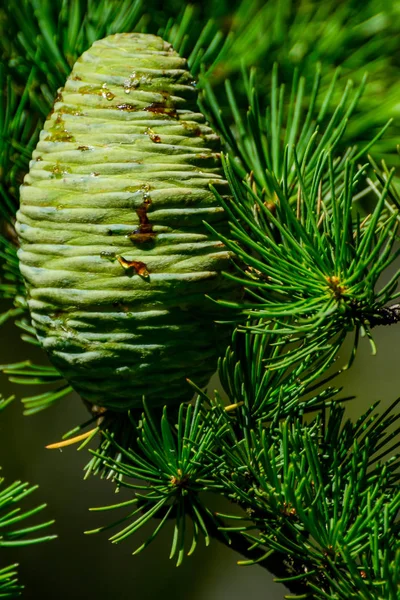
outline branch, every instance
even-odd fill
[[[388,307],[383,307],[377,310],[372,314],[365,317],[368,321],[371,328],[378,326],[386,326],[396,324],[400,321],[400,304],[396,303]]]
[[[229,539],[223,535],[222,531],[210,520],[207,514],[202,514],[203,518],[206,523],[207,529],[210,535],[215,539],[229,548],[240,554],[250,561],[269,571],[277,580],[288,579],[305,573],[305,565],[301,562],[287,558],[281,553],[276,551],[263,555],[258,548],[250,547],[244,536],[240,533],[229,531]],[[310,592],[307,584],[301,579],[283,582],[290,592],[297,595],[301,595],[305,598],[309,596]]]

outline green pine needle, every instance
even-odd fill
[[[37,489],[37,486],[31,486],[27,483],[22,483],[18,481],[4,487],[4,478],[0,478],[0,553],[3,554],[5,548],[30,545],[55,539],[57,535],[37,535],[37,532],[41,531],[54,524],[54,521],[49,521],[44,523],[34,524],[27,526],[21,526],[26,519],[30,520],[45,508],[46,504],[41,505],[27,510],[21,509],[20,504],[28,496]],[[16,567],[19,565],[12,565],[8,567],[0,569],[0,598],[12,598],[20,596],[23,588],[18,581]],[[0,403],[0,410],[6,405]],[[5,402],[8,403],[11,399]]]
[[[227,532],[238,531],[264,552],[269,548],[293,561],[286,581],[302,578],[314,598],[357,598],[362,591],[365,598],[389,598],[398,584],[398,544],[400,497],[398,490],[398,471],[400,455],[391,455],[400,448],[398,437],[400,415],[395,413],[399,399],[380,416],[374,413],[375,405],[355,423],[344,419],[344,408],[334,404],[328,412],[323,409],[310,423],[294,417],[273,423],[268,427],[235,427],[235,420],[215,406],[210,414],[220,445],[219,457],[215,449],[214,467],[221,469],[218,480],[226,482],[224,493],[247,511],[238,527],[236,515],[233,526],[226,526]]]
[[[30,360],[20,362],[7,365],[0,365],[0,371],[7,375],[11,383],[33,386],[33,385],[46,386],[51,385],[52,389],[36,395],[22,398],[22,402],[25,408],[24,415],[31,415],[41,411],[49,407],[72,392],[72,387],[68,385],[56,369],[51,366],[34,365]],[[53,385],[58,383],[57,389]]]
[[[371,338],[370,327],[386,320],[382,317],[385,305],[397,298],[398,272],[388,284],[379,289],[378,284],[381,275],[400,253],[394,249],[398,222],[398,211],[384,215],[389,190],[393,173],[389,177],[372,212],[362,219],[359,214],[354,216],[354,201],[365,167],[357,169],[351,159],[343,162],[343,184],[335,184],[334,160],[329,152],[322,152],[311,177],[307,177],[307,164],[301,166],[294,148],[294,161],[297,179],[297,201],[295,206],[291,200],[292,196],[286,177],[275,185],[276,200],[273,206],[269,205],[249,181],[240,181],[229,157],[225,161],[225,171],[233,193],[232,200],[219,198],[230,218],[231,232],[230,237],[218,236],[237,257],[237,274],[226,273],[226,277],[243,284],[249,293],[244,302],[220,302],[228,307],[256,319],[263,319],[263,326],[251,326],[251,331],[264,331],[267,323],[276,322],[273,333],[297,342],[299,334],[303,336],[303,342],[286,355],[293,360],[300,360],[307,352],[313,353],[319,348],[334,344],[339,349],[348,331],[356,330],[355,347],[360,333]],[[274,361],[282,365],[285,358]]]
[[[24,586],[20,585],[18,581],[18,564],[14,564],[0,569],[0,598],[13,598],[20,597],[23,591]]]
[[[211,512],[199,501],[198,493],[214,485],[209,468],[208,452],[212,443],[212,432],[205,430],[199,400],[195,406],[181,404],[175,427],[164,409],[159,426],[147,408],[136,426],[138,439],[133,449],[121,446],[105,432],[104,434],[120,453],[120,459],[105,458],[100,454],[93,451],[94,455],[104,461],[104,465],[119,475],[119,486],[126,487],[134,492],[132,500],[121,504],[91,510],[113,510],[132,505],[133,509],[118,521],[86,533],[96,533],[127,522],[124,528],[110,538],[113,543],[118,543],[135,533],[152,518],[156,517],[159,521],[149,538],[135,550],[134,554],[140,552],[151,543],[168,520],[174,519],[175,523],[170,558],[175,560],[177,565],[181,564],[185,553],[193,554],[200,534],[208,545],[210,536],[205,521],[210,521],[216,528],[217,524]],[[188,531],[188,521],[191,525]]]
[[[221,384],[229,399],[231,408],[229,412],[241,428],[258,426],[260,422],[270,422],[277,418],[283,418],[315,411],[331,404],[339,390],[326,386],[338,373],[332,373],[324,379],[321,378],[333,364],[334,352],[331,348],[331,354],[322,352],[320,357],[309,355],[294,368],[285,367],[270,369],[270,363],[285,354],[285,346],[276,342],[274,331],[270,331],[262,322],[247,322],[247,328],[255,327],[265,330],[257,336],[238,330],[234,332],[232,341],[225,354],[219,361],[218,372]],[[216,391],[213,403],[219,404],[222,411],[226,410],[225,403],[219,400],[219,396]]]

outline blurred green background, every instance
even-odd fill
[[[44,448],[46,444],[59,440],[65,431],[87,418],[87,412],[77,396],[72,396],[49,410],[32,417],[22,417],[22,406],[17,401],[5,411],[0,420],[0,454],[3,473],[10,481],[16,478],[39,484],[40,488],[29,500],[29,505],[46,501],[49,505],[46,517],[56,519],[55,531],[60,535],[58,540],[44,544],[7,551],[1,562],[20,561],[21,580],[27,585],[24,597],[28,600],[114,599],[118,600],[172,598],[179,600],[230,600],[260,598],[267,600],[283,600],[284,588],[279,584],[274,584],[268,573],[260,567],[237,567],[238,555],[214,542],[209,548],[201,547],[177,569],[168,558],[171,531],[167,530],[142,554],[132,557],[131,553],[140,542],[129,537],[125,543],[113,545],[108,542],[106,533],[89,536],[83,534],[84,530],[97,527],[111,515],[88,513],[88,508],[115,502],[113,487],[106,481],[95,478],[83,481],[82,469],[87,459],[86,451],[78,452],[74,447],[51,451]],[[386,327],[375,330],[378,352],[374,358],[367,342],[362,343],[353,368],[339,377],[344,388],[343,395],[357,395],[356,399],[348,404],[348,416],[358,417],[374,400],[383,399],[382,407],[387,405],[398,396],[398,327]],[[10,325],[2,331],[0,363],[15,362],[23,356],[21,344]],[[9,384],[3,375],[0,380],[0,388],[4,395],[13,392],[27,395],[39,391]],[[118,496],[119,502],[127,495],[124,489]],[[42,361],[43,357],[37,349],[37,359]]]

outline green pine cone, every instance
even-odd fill
[[[186,63],[162,38],[146,34],[116,34],[94,43],[77,61],[46,122],[21,190],[21,204],[17,219],[21,271],[26,282],[29,306],[37,336],[53,363],[86,401],[118,410],[140,405],[144,394],[151,405],[189,400],[193,393],[185,378],[190,378],[203,387],[215,369],[222,331],[214,324],[215,304],[204,296],[226,297],[232,293],[231,284],[220,275],[230,258],[226,248],[206,231],[203,220],[223,229],[226,218],[209,187],[212,182],[223,196],[230,192],[223,177],[219,152],[219,141],[196,106],[197,93]]]

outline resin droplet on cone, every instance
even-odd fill
[[[188,377],[203,387],[215,369],[219,343],[225,334],[213,323],[216,307],[204,294],[221,297],[231,293],[231,284],[220,275],[230,262],[228,250],[204,228],[203,219],[221,230],[226,218],[209,187],[213,183],[222,195],[230,193],[219,162],[219,141],[196,106],[197,93],[185,61],[161,38],[145,34],[117,34],[94,43],[77,61],[46,122],[23,185],[17,227],[21,248],[18,255],[27,287],[29,307],[38,338],[54,364],[85,400],[118,410],[140,405],[144,394],[151,405],[189,400],[193,392],[185,381]]]

